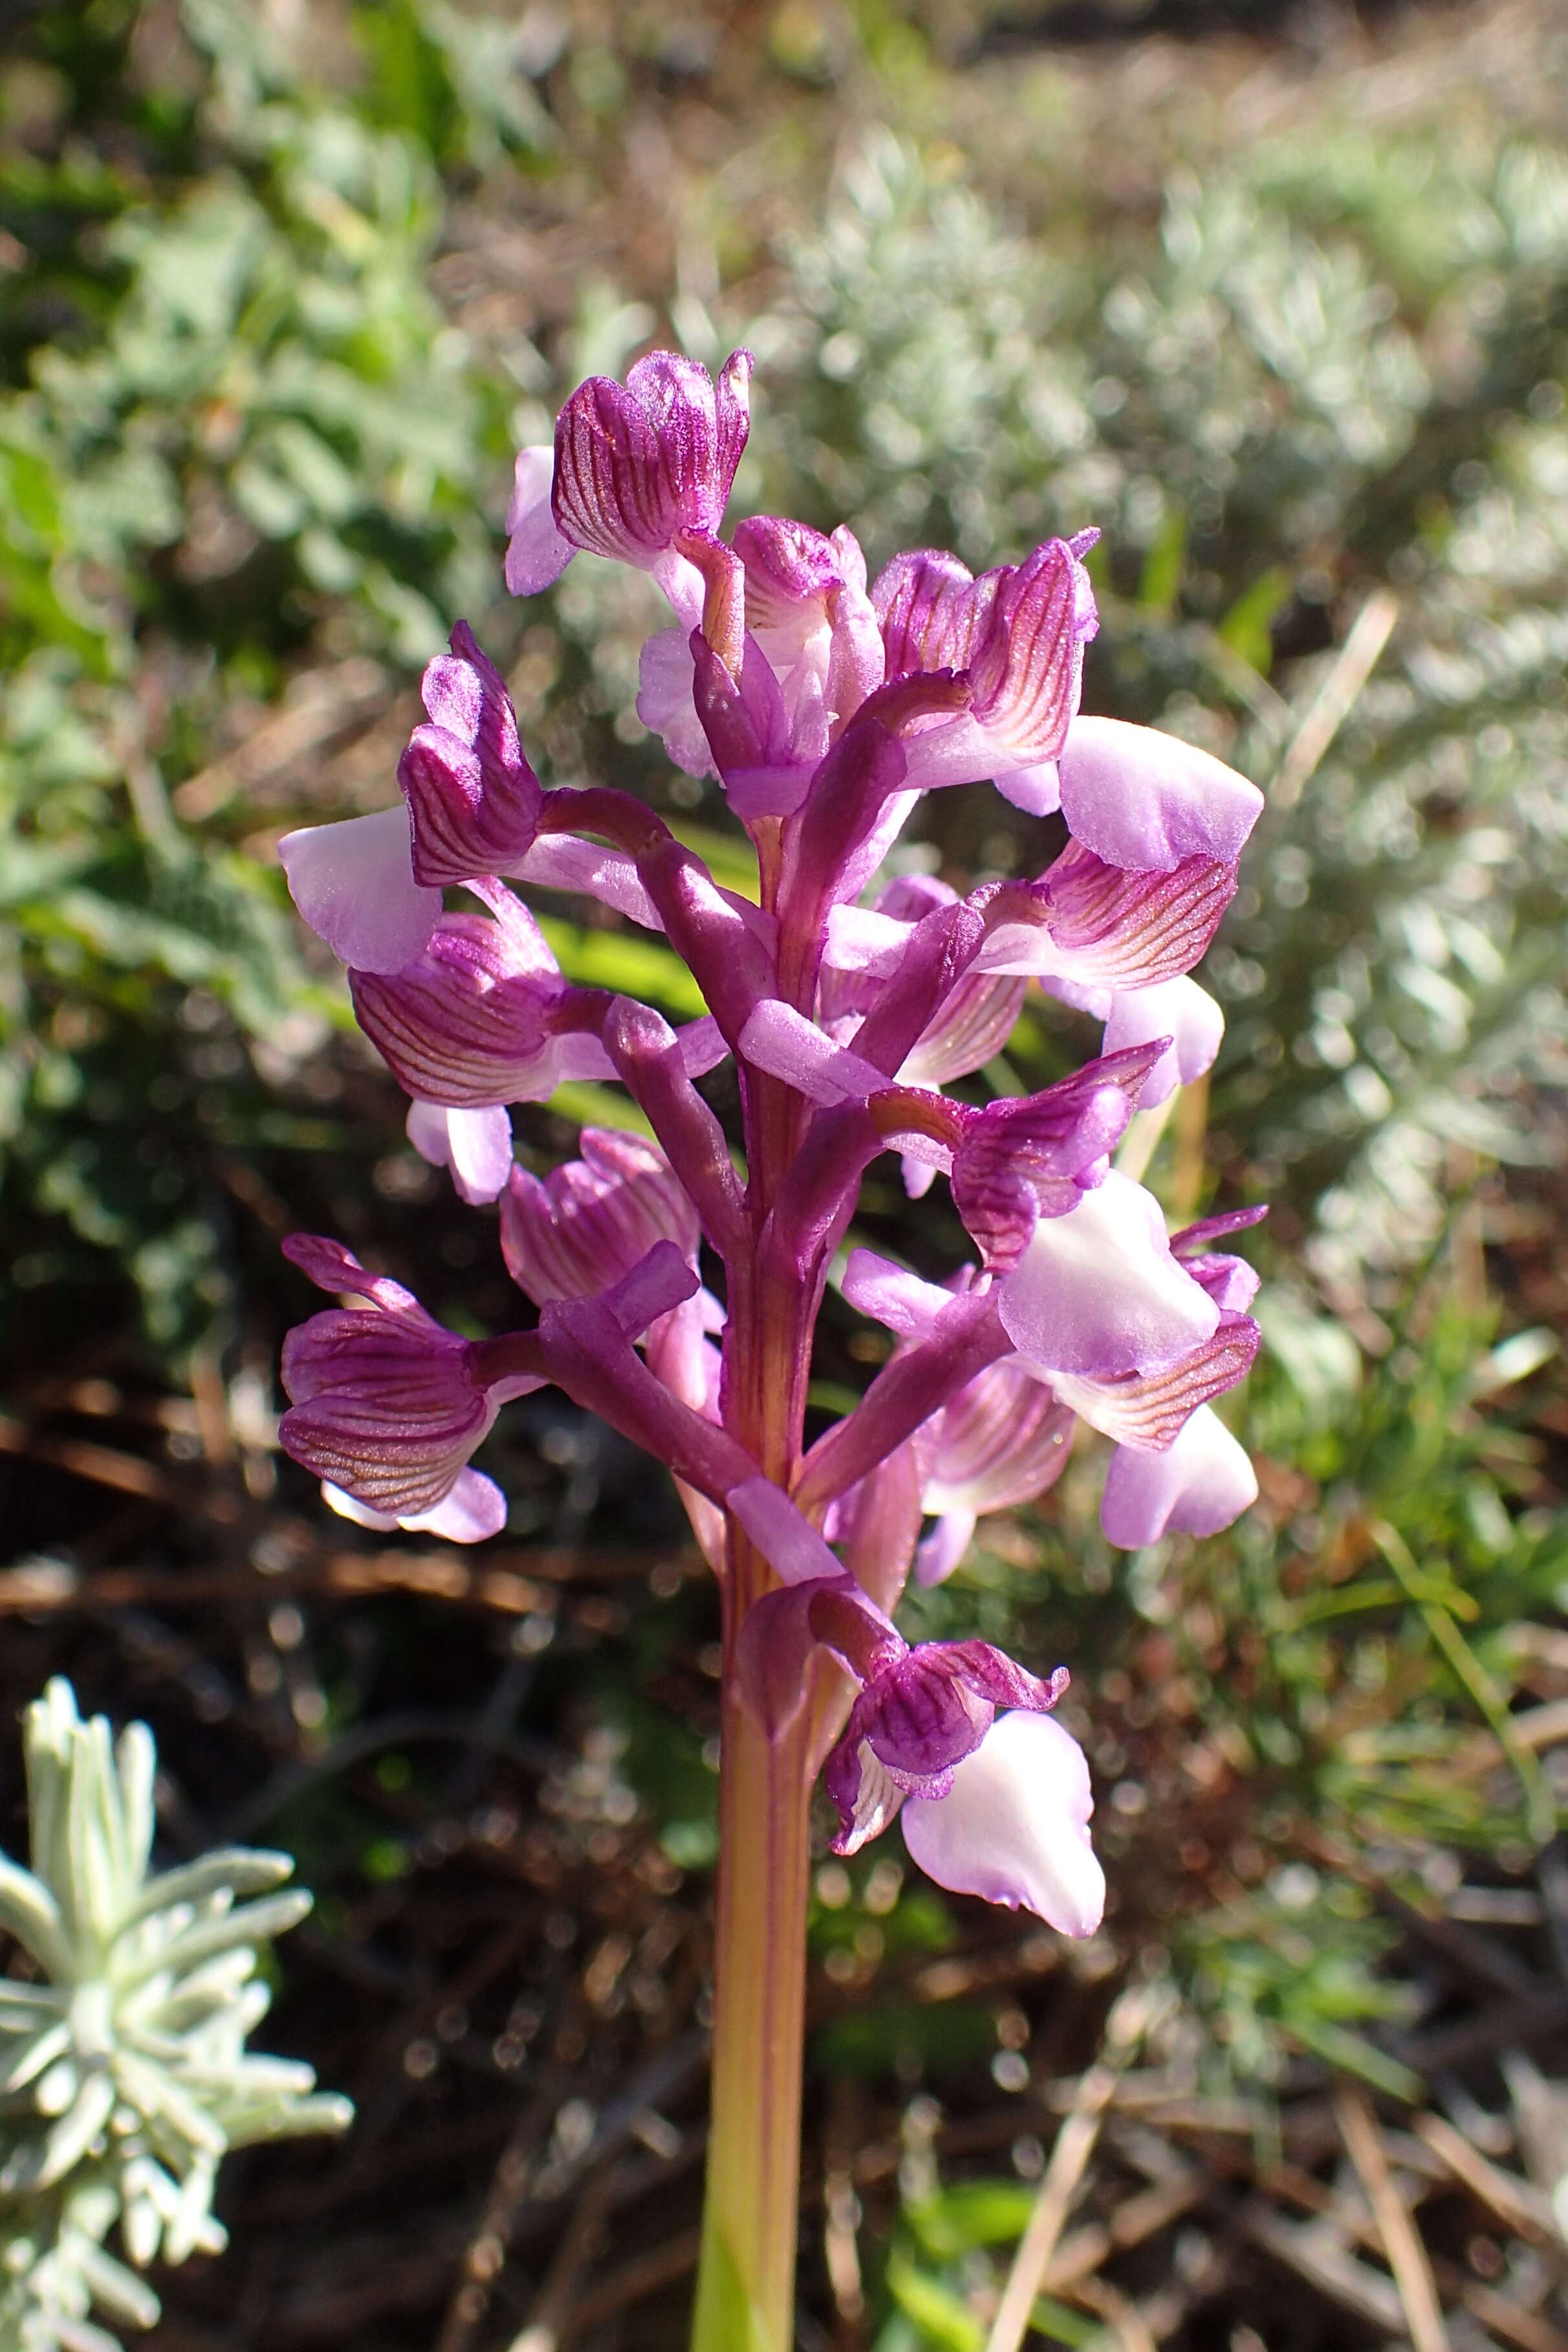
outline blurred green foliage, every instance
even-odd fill
[[[304,90],[268,45],[263,14],[226,0],[190,0],[175,89],[161,86],[134,47],[150,12],[101,3],[40,12],[32,57],[7,78],[0,220],[18,257],[0,292],[0,345],[13,388],[0,397],[0,629],[7,681],[0,728],[0,899],[6,914],[0,988],[0,1132],[12,1296],[103,1278],[106,1252],[136,1283],[153,1338],[167,1347],[195,1337],[225,1303],[212,1227],[212,1155],[290,1132],[249,1060],[250,1040],[307,1044],[323,1026],[275,872],[224,837],[175,822],[168,788],[208,760],[226,703],[274,693],[312,642],[415,669],[440,645],[453,615],[488,602],[493,568],[493,504],[506,451],[505,396],[474,371],[424,283],[442,214],[437,157],[399,113],[398,93],[416,86],[438,112],[444,73],[485,81],[443,10],[372,11],[374,64],[363,112]],[[520,141],[531,117],[494,82],[489,132]]]

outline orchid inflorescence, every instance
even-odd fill
[[[907,1646],[889,1619],[911,1564],[930,1582],[955,1565],[980,1515],[1038,1496],[1060,1473],[1077,1418],[1113,1439],[1101,1518],[1120,1546],[1226,1526],[1257,1492],[1248,1462],[1209,1402],[1245,1373],[1257,1347],[1250,1267],[1219,1245],[1250,1210],[1168,1234],[1156,1199],[1109,1160],[1132,1117],[1210,1066],[1223,1024],[1189,973],[1214,935],[1262,797],[1210,754],[1153,730],[1077,713],[1085,649],[1098,626],[1081,533],[979,576],[931,550],[897,555],[870,585],[855,537],[763,515],[719,530],[748,429],[750,355],[737,352],[719,375],[667,352],[573,394],[549,446],[519,457],[505,577],[514,593],[542,592],[582,550],[648,572],[677,617],[643,649],[638,714],[689,773],[716,776],[758,851],[761,904],[725,889],[646,803],[614,789],[543,789],[525,758],[504,682],[463,624],[427,670],[395,808],[287,837],[281,854],[300,908],[348,966],[359,1021],[412,1097],[409,1137],[474,1202],[498,1199],[506,1265],[541,1311],[533,1328],[466,1340],[332,1241],[297,1236],[288,1252],[321,1287],[353,1297],[290,1335],[282,1441],[351,1517],[472,1541],[501,1527],[503,1497],[468,1462],[505,1402],[552,1381],[668,1464],[720,1580],[740,1533],[766,1565],[734,1616],[731,1655],[742,1698],[770,1729],[793,1717],[824,1652],[857,1692],[826,1770],[846,1853],[902,1811],[910,1849],[942,1884],[1029,1906],[1071,1934],[1097,1925],[1103,1885],[1087,1842],[1088,1770],[1050,1712],[1067,1676],[1035,1679],[982,1642]],[[944,1174],[977,1257],[941,1286],[858,1247],[839,1275],[844,1297],[896,1334],[895,1351],[858,1407],[802,1451],[813,1324],[869,1163],[895,1152],[913,1196]],[[1065,817],[1068,845],[1036,880],[985,882],[964,897],[929,876],[876,879],[921,793],[987,778],[1019,809]],[[666,938],[693,971],[710,1013],[677,1030],[646,1004],[564,981],[534,919],[503,877],[587,895]],[[1101,1055],[1042,1093],[973,1108],[942,1090],[1002,1053],[1029,982],[1105,1023]],[[566,1078],[620,1081],[658,1139],[587,1129],[579,1158],[542,1182],[514,1163],[508,1105],[545,1099]],[[729,1055],[738,1071],[746,1176],[695,1082]],[[700,1278],[704,1248],[722,1273],[723,1304]]]
[[[346,2099],[318,2092],[308,2064],[247,2052],[245,2042],[271,2003],[258,1970],[259,1954],[310,1911],[310,1895],[280,1887],[294,1867],[288,1854],[226,1848],[150,1876],[156,1753],[147,1727],[132,1723],[113,1744],[104,1717],[80,1721],[69,1684],[57,1678],[26,1712],[25,1740],[32,1870],[0,1856],[0,1925],[26,1956],[37,1978],[0,1979],[0,2352],[117,2352],[117,2340],[90,2313],[141,2329],[157,2324],[160,2303],[136,2269],[223,2248],[227,2237],[211,2207],[219,2165],[228,2148],[295,2135],[341,2132],[353,2114]],[[117,2221],[127,2263],[103,2243]]]
[[[649,573],[676,615],[643,649],[637,714],[688,773],[716,776],[758,856],[759,899],[729,891],[644,802],[602,786],[544,790],[524,756],[504,682],[463,624],[427,671],[393,809],[287,837],[280,850],[297,905],[348,967],[358,1020],[411,1097],[410,1139],[472,1202],[498,1200],[506,1265],[540,1312],[531,1328],[466,1339],[331,1240],[296,1236],[288,1254],[320,1286],[347,1298],[289,1337],[282,1443],[352,1518],[474,1541],[503,1525],[504,1498],[469,1461],[504,1402],[551,1381],[668,1465],[722,1591],[724,1631],[713,2129],[697,2343],[770,2346],[786,2340],[794,2210],[785,2074],[800,2014],[781,1985],[802,1968],[806,1792],[822,1766],[847,1854],[900,1813],[910,1852],[942,1885],[1032,1909],[1073,1936],[1093,1931],[1104,1904],[1084,1755],[1051,1714],[1068,1675],[1036,1677],[980,1640],[909,1645],[891,1620],[910,1570],[931,1582],[952,1570],[981,1515],[1037,1497],[1062,1471],[1076,1420],[1112,1439],[1102,1525],[1124,1547],[1226,1526],[1257,1492],[1248,1460],[1211,1408],[1256,1353],[1252,1270],[1222,1245],[1249,1210],[1169,1234],[1157,1200],[1110,1160],[1132,1118],[1210,1066],[1224,1024],[1190,974],[1230,900],[1261,794],[1212,756],[1163,733],[1077,712],[1085,651],[1098,626],[1081,533],[979,576],[931,550],[897,555],[872,583],[854,534],[756,515],[719,534],[749,424],[750,354],[738,351],[718,375],[667,352],[573,394],[547,446],[518,457],[505,578],[515,594],[542,592],[581,550]],[[989,779],[1016,808],[1065,819],[1068,845],[1042,875],[958,892],[889,856],[922,793]],[[631,997],[568,983],[512,881],[587,896],[665,939],[695,977],[708,1013],[679,1029]],[[846,1241],[867,1169],[890,1151],[916,1200],[942,1174],[976,1255],[941,1286]],[[1101,1055],[1042,1093],[973,1107],[943,1090],[1002,1054],[1030,982],[1104,1023]],[[581,1157],[541,1181],[514,1163],[509,1107],[581,1079],[621,1083],[656,1140],[586,1129]],[[827,1280],[896,1341],[860,1403],[807,1447],[804,1429],[814,1329]],[[740,1155],[696,1083],[730,1056],[739,1083]],[[771,2152],[752,2162],[739,2144],[765,2130]]]

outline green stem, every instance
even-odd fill
[[[715,2009],[708,2173],[692,2352],[789,2352],[795,2339],[795,2288],[809,1848],[810,1738],[814,1709],[807,1705],[788,1734],[773,1742],[731,1696],[723,1718],[719,1877],[714,1964]]]
[[[733,1667],[744,1617],[775,1581],[769,1564],[733,1519],[729,1526],[723,1600],[724,1643],[710,2129],[692,2352],[790,2352],[795,2341],[795,2291],[808,1892],[810,1794],[817,1766],[823,1694],[814,1675],[795,1724],[772,1738],[740,1702]],[[809,1347],[810,1279],[768,1279],[754,1255],[743,1255],[731,1270],[726,1370],[728,1425],[766,1475],[788,1493],[800,1463]],[[797,1140],[801,1107],[786,1088],[754,1073],[748,1105],[749,1219],[759,1243]]]

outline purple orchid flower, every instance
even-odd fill
[[[477,1370],[473,1347],[435,1321],[408,1291],[387,1277],[368,1274],[341,1244],[300,1234],[285,1244],[286,1253],[319,1287],[363,1299],[364,1310],[340,1308],[319,1314],[291,1333],[283,1349],[282,1378],[292,1406],[283,1418],[282,1443],[292,1456],[321,1476],[332,1507],[372,1526],[416,1526],[464,1541],[498,1531],[505,1520],[505,1499],[492,1482],[467,1465],[504,1402],[542,1384],[527,1372],[488,1382]]]
[[[359,1021],[410,1097],[409,1139],[470,1201],[499,1201],[502,1253],[536,1323],[466,1339],[333,1244],[300,1237],[289,1251],[315,1281],[358,1302],[317,1315],[287,1343],[283,1443],[363,1524],[477,1541],[500,1526],[504,1502],[470,1460],[507,1401],[550,1381],[667,1464],[722,1592],[724,1643],[713,2129],[700,2313],[731,2313],[738,2277],[760,2352],[788,2346],[794,2148],[737,2154],[742,2137],[794,2111],[810,1786],[822,1772],[847,1854],[899,1818],[909,1853],[946,1888],[1032,1909],[1068,1935],[1092,1933],[1104,1905],[1085,1756],[1052,1712],[1067,1675],[1038,1677],[979,1640],[909,1646],[892,1618],[909,1572],[933,1582],[955,1567],[980,1517],[1046,1494],[1081,1422],[1109,1442],[1101,1525],[1122,1546],[1226,1526],[1257,1494],[1247,1457],[1212,1408],[1254,1359],[1253,1270],[1225,1245],[1249,1211],[1169,1234],[1157,1199],[1111,1162],[1131,1118],[1210,1067],[1224,1034],[1218,1009],[1192,978],[1230,898],[1261,795],[1215,758],[1160,732],[1080,712],[1086,656],[1098,626],[1084,530],[976,576],[940,551],[898,554],[871,586],[854,534],[760,515],[722,530],[749,422],[750,354],[737,352],[718,375],[667,352],[572,394],[550,446],[519,456],[505,572],[513,593],[539,593],[580,550],[632,565],[658,583],[674,619],[644,647],[637,709],[680,767],[716,778],[758,856],[757,899],[727,889],[647,803],[605,786],[545,789],[528,762],[504,682],[463,625],[424,677],[425,716],[399,764],[400,800],[377,814],[288,837],[280,852],[298,906],[349,971]],[[894,1331],[897,1345],[857,1406],[805,1445],[814,1328],[868,1170],[886,1153],[914,1193],[945,1180],[977,1259],[942,1286],[857,1250],[841,1276],[845,1299]],[[989,780],[1016,806],[1065,819],[1068,844],[1042,874],[969,889],[881,870],[924,792]],[[595,899],[602,920],[658,932],[692,973],[709,1010],[679,1032],[635,999],[570,984],[513,883]],[[964,1085],[1003,1052],[1028,991],[1102,1022],[1102,1052],[1033,1097],[973,1103]],[[624,1088],[647,1135],[587,1129],[579,1157],[541,1179],[515,1163],[510,1110],[574,1079]],[[729,1134],[696,1082],[730,1055],[741,1134]],[[712,2318],[699,2320],[699,2352],[728,2352]]]

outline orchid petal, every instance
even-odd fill
[[[546,589],[562,574],[575,550],[556,528],[552,501],[554,459],[552,444],[522,447],[516,459],[513,491],[505,523],[509,540],[505,562],[505,584],[512,595],[531,595]]]
[[[999,1716],[978,1749],[956,1766],[950,1793],[937,1801],[910,1796],[901,1813],[905,1844],[916,1864],[942,1886],[1009,1906],[1032,1910],[1061,1933],[1082,1937],[1097,1930],[1103,1914],[1106,1882],[1088,1836],[1092,1801],[1087,1761],[1073,1738],[1049,1715],[1016,1711]]]
[[[1123,1445],[1155,1452],[1168,1450],[1194,1412],[1245,1378],[1256,1356],[1260,1338],[1258,1325],[1246,1315],[1222,1312],[1215,1333],[1166,1369],[1094,1379],[1059,1370],[1051,1371],[1049,1386],[1056,1398],[1089,1424]]]
[[[406,1531],[429,1533],[451,1542],[474,1543],[500,1534],[507,1525],[508,1508],[505,1496],[493,1480],[470,1467],[461,1470],[449,1493],[430,1510],[398,1522]]]
[[[1059,776],[1056,761],[1052,760],[998,772],[993,780],[1002,798],[1026,814],[1039,818],[1055,813],[1060,806]]]
[[[812,619],[824,618],[827,595],[846,584],[837,551],[827,538],[811,527],[785,518],[759,515],[743,519],[735,528],[732,545],[744,564],[747,626],[752,630],[778,630],[799,626],[802,606],[813,607]]]
[[[1021,1259],[999,1282],[997,1298],[1002,1324],[1022,1356],[1047,1373],[1058,1370],[1103,1378],[1128,1371],[1163,1370],[1210,1338],[1219,1324],[1219,1310],[1171,1254],[1158,1202],[1145,1189],[1113,1170],[1066,1215],[1040,1218]]]
[[[512,1373],[489,1383],[475,1373],[471,1345],[437,1322],[401,1285],[366,1272],[342,1246],[317,1236],[295,1235],[285,1244],[285,1253],[321,1286],[363,1296],[369,1310],[336,1308],[318,1314],[289,1333],[282,1354],[282,1382],[292,1402],[279,1428],[284,1451],[363,1507],[401,1521],[431,1512],[451,1493],[471,1454],[493,1423],[500,1402],[542,1385],[542,1376]]]
[[[538,780],[521,752],[516,719],[504,680],[479,646],[467,625],[459,622],[451,633],[451,651],[429,663],[421,685],[428,722],[416,729],[399,761],[398,778],[410,811],[413,871],[419,883],[435,887],[514,869],[536,838],[542,796]]]
[[[1168,1531],[1178,1530],[1200,1537],[1213,1535],[1231,1524],[1258,1497],[1258,1483],[1249,1456],[1206,1403],[1195,1410],[1173,1444],[1162,1454],[1118,1446],[1108,1471],[1101,1508],[1101,1525],[1109,1541],[1131,1549],[1153,1543]]]
[[[505,1107],[498,1105],[469,1110],[447,1108],[416,1100],[412,1103],[406,1123],[407,1138],[416,1152],[431,1165],[450,1169],[458,1196],[473,1206],[495,1201],[504,1190],[513,1166],[511,1122]]]
[[[974,719],[992,739],[1013,754],[1012,772],[1054,761],[1061,751],[1078,705],[1085,643],[1097,628],[1092,596],[1081,564],[1065,541],[1055,541],[1040,545],[1022,565],[1005,569],[968,663]]]
[[[552,499],[556,528],[572,545],[649,569],[685,533],[712,534],[719,526],[749,427],[750,353],[736,352],[715,383],[700,362],[669,351],[649,353],[630,370],[625,387],[603,377],[590,379],[574,392],[556,419]]]
[[[1191,857],[1166,873],[1133,872],[1111,866],[1074,842],[1037,883],[995,885],[978,894],[988,933],[976,962],[980,971],[1037,974],[1056,992],[1076,1003],[1070,988],[1145,988],[1184,974],[1201,960],[1237,887],[1237,867],[1214,859]]]
[[[978,1525],[978,1514],[973,1510],[955,1508],[943,1511],[931,1533],[921,1541],[916,1550],[915,1570],[917,1582],[924,1588],[944,1581],[961,1563]]]
[[[635,862],[628,856],[564,834],[541,837],[511,870],[515,877],[541,888],[590,896],[643,928],[662,932],[664,923],[638,877]]]
[[[699,1245],[698,1214],[658,1146],[644,1139],[614,1130],[583,1129],[580,1159],[557,1167],[542,1181],[521,1168],[512,1168],[500,1214],[502,1253],[514,1282],[539,1306],[551,1299],[595,1296],[632,1269],[660,1239],[673,1242],[694,1267]]]
[[[1139,1108],[1152,1108],[1166,1099],[1178,1085],[1188,1085],[1212,1066],[1224,1036],[1225,1020],[1220,1005],[1195,982],[1184,977],[1149,987],[1114,992],[1102,1045],[1107,1053],[1164,1037],[1172,1041],[1145,1080]]]
[[[1059,1219],[1078,1207],[1082,1189],[1097,1181],[1097,1166],[1124,1133],[1146,1074],[1160,1051],[1157,1045],[1130,1049],[1087,1065],[1071,1076],[1031,1097],[999,1100],[968,1116],[952,1171],[954,1203],[989,1266],[1001,1270],[1016,1264],[1038,1220]]]
[[[1073,836],[1110,864],[1138,870],[1169,871],[1188,856],[1199,856],[1235,864],[1263,806],[1263,795],[1255,785],[1205,751],[1157,730],[1099,717],[1075,719],[1059,760],[1062,810]]]
[[[423,953],[394,977],[353,971],[350,984],[361,1024],[408,1092],[418,1100],[474,1111],[507,1102],[547,1099],[561,1080],[563,1033],[577,1027],[578,1067],[584,1075],[614,1076],[613,1068],[594,1034],[603,1020],[605,999],[562,982],[531,915],[512,899],[503,920],[468,914],[443,915]]]
[[[423,950],[443,910],[440,890],[416,883],[413,871],[409,816],[405,806],[400,805],[366,816],[291,832],[279,842],[279,853],[294,902],[304,919],[343,962],[364,971],[388,974],[399,971]]]
[[[697,711],[693,696],[694,667],[687,632],[677,626],[656,633],[644,643],[640,657],[637,714],[642,724],[661,737],[671,761],[688,774],[701,778],[716,773],[713,755]]]
[[[984,1641],[925,1643],[910,1649],[895,1635],[865,1656],[841,1653],[864,1685],[850,1711],[845,1732],[826,1761],[824,1783],[840,1815],[840,1830],[832,1850],[850,1854],[885,1825],[894,1809],[886,1784],[928,1800],[944,1797],[952,1785],[954,1768],[982,1744],[999,1707],[1052,1708],[1068,1687],[1068,1673],[1060,1668],[1044,1682]],[[810,1607],[810,1622],[821,1638],[832,1642],[832,1633],[818,1621],[834,1603],[826,1597]]]

